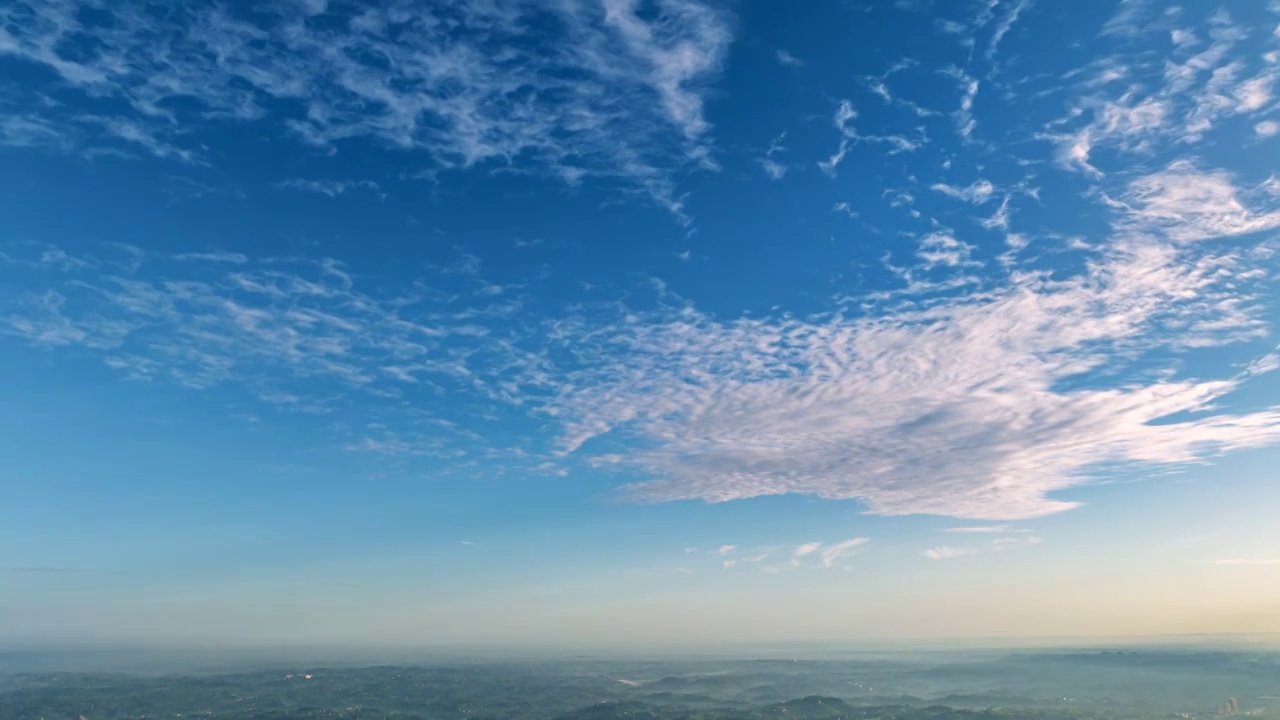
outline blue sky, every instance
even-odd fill
[[[1058,4],[1020,0],[782,3],[608,0],[345,3],[318,1],[161,5],[17,1],[0,10],[0,365],[8,391],[0,395],[0,638],[22,641],[612,643],[1280,631],[1280,551],[1273,532],[1280,419],[1275,280],[1279,260],[1280,6],[1267,2]]]

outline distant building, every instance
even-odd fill
[[[1233,697],[1229,699],[1228,704],[1230,714],[1237,714],[1239,711],[1239,706],[1237,700]]]

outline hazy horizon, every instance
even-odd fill
[[[0,9],[0,502],[0,643],[265,648],[715,648],[776,643],[950,644],[1157,637],[1263,637],[1280,632],[1280,302],[1280,4],[1273,0],[1214,3],[883,0],[787,4],[757,0],[201,0],[175,5],[137,0],[7,0]]]

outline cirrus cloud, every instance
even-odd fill
[[[0,9],[0,56],[43,67],[57,79],[37,91],[52,94],[71,92],[102,112],[72,112],[65,103],[29,103],[40,113],[0,118],[0,140],[9,144],[63,146],[87,142],[123,142],[164,158],[202,164],[198,128],[220,123],[269,122],[300,142],[328,148],[355,139],[375,140],[382,147],[419,152],[424,170],[498,167],[553,176],[573,185],[588,175],[646,195],[681,216],[673,174],[686,166],[715,167],[703,106],[704,86],[718,74],[732,36],[724,13],[697,0],[659,0],[652,14],[632,0],[491,3],[402,0],[366,7],[327,5],[309,13],[294,3],[263,3],[251,14],[217,3],[192,3],[175,12],[134,0],[119,3],[19,0]],[[87,21],[85,9],[101,17]]]

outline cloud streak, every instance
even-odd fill
[[[762,571],[768,574],[778,574],[802,568],[829,569],[836,567],[846,567],[845,563],[865,548],[870,542],[870,538],[857,537],[830,544],[818,541],[802,543],[782,552],[776,552],[779,548],[768,548],[751,555],[745,555],[721,561],[721,569],[741,572],[749,570]],[[738,545],[727,546],[736,550]]]
[[[982,545],[950,546],[940,546],[928,549],[922,552],[924,556],[932,560],[940,561],[1004,551],[1017,546],[1036,545],[1041,543],[1042,539],[1036,536],[1016,537],[1009,537],[1005,536],[994,539]]]

